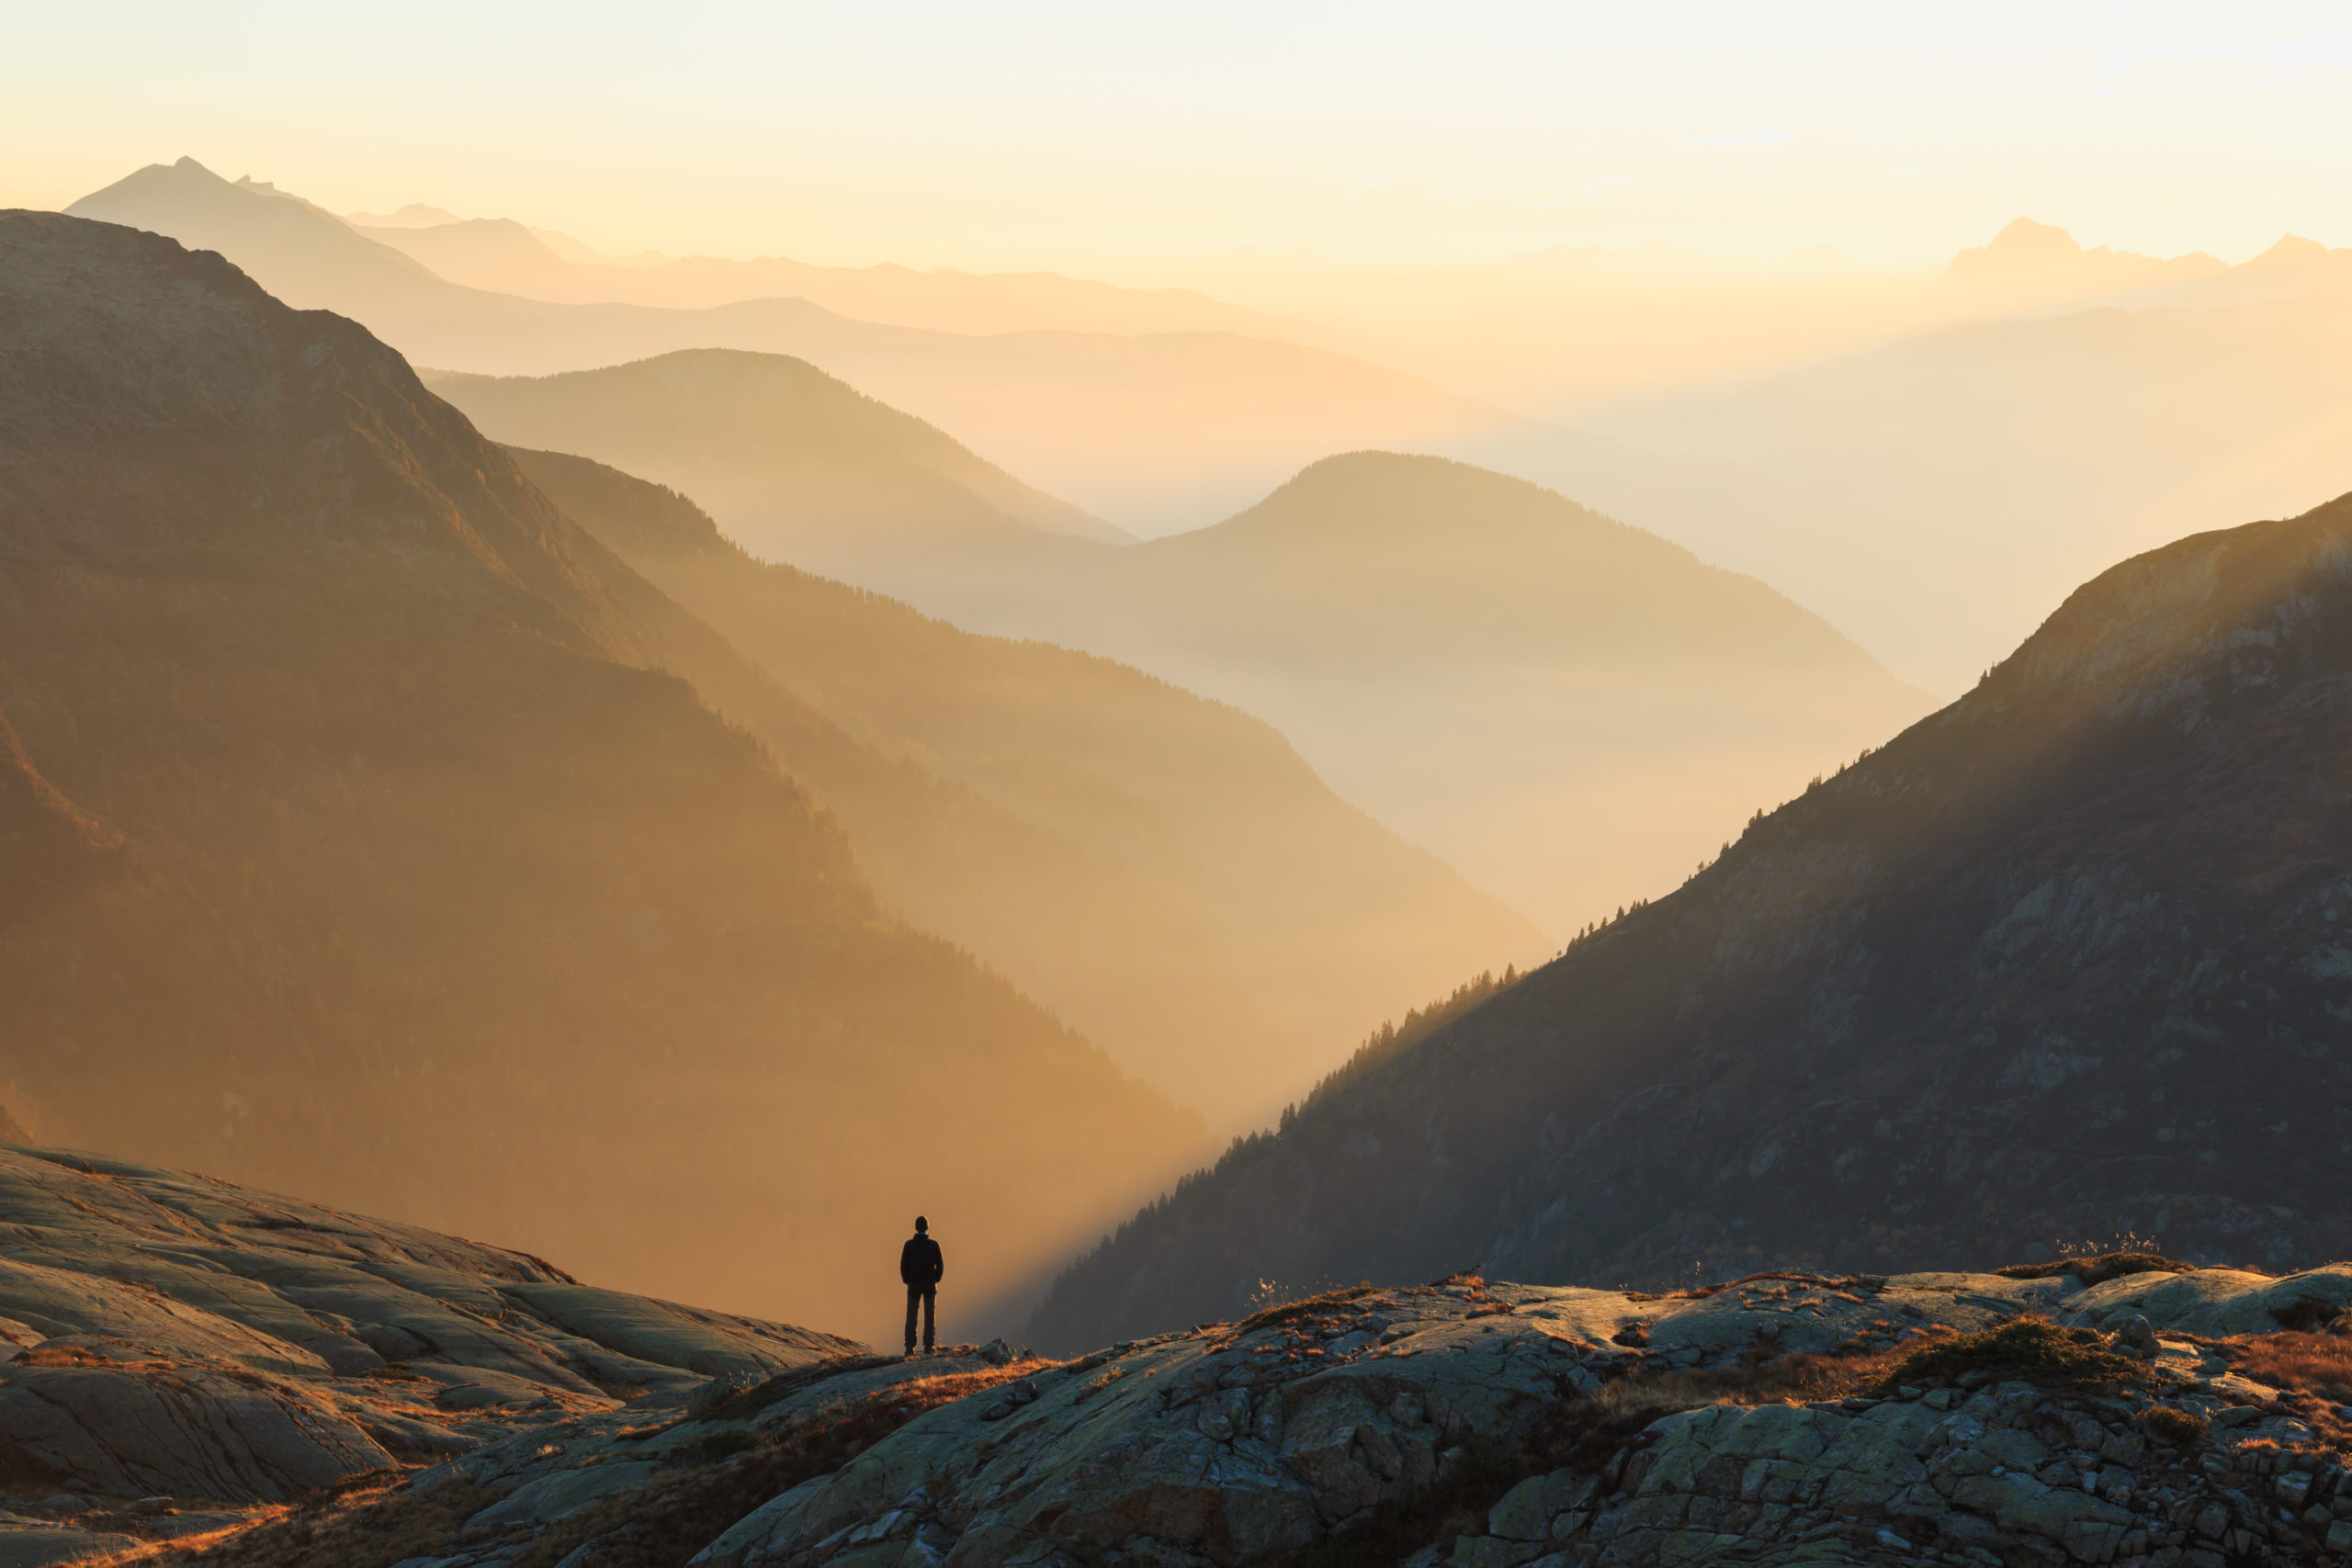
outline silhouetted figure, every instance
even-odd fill
[[[915,1234],[902,1247],[900,1268],[901,1278],[908,1291],[905,1338],[907,1355],[915,1354],[918,1309],[922,1319],[922,1348],[926,1355],[933,1349],[936,1286],[944,1275],[944,1257],[938,1245],[928,1234],[928,1219],[919,1215],[915,1222]]]

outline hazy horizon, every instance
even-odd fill
[[[573,1114],[617,1129],[701,1052],[705,1075],[640,1144],[717,1188],[765,1170],[761,1224],[798,1212],[786,1179],[855,1186],[854,1149],[744,1164],[687,1123],[808,1100],[837,1122],[904,1075],[961,1158],[993,1165],[957,1093],[1035,1145],[1005,1190],[1035,1212],[975,1269],[1001,1318],[1204,1148],[1267,1125],[1412,1010],[1574,958],[1584,937],[1646,909],[1848,792],[1917,787],[1866,760],[1951,715],[2104,573],[2200,534],[2310,513],[2352,488],[2352,14],[2206,3],[1561,6],[836,9],[428,5],[388,21],[277,5],[65,7],[14,19],[29,71],[0,107],[11,332],[40,349],[0,363],[1,443],[28,475],[22,586],[0,578],[0,780],[66,867],[56,910],[0,926],[0,957],[47,999],[0,1032],[0,1088],[38,1135],[112,1140],[530,1246],[546,1235],[617,1280],[880,1321],[894,1287],[718,1257],[632,1193],[633,1239],[561,1198],[505,1192],[492,1135],[595,1169],[537,1080],[588,1059]],[[409,1070],[408,1006],[451,1117],[432,1179],[340,1145],[332,1119]],[[130,1066],[171,1050],[187,1095],[264,1102],[206,1052],[278,1086],[267,1135],[99,1093],[60,1018]],[[216,528],[269,590],[227,626],[206,609],[204,552],[148,559],[146,533]],[[154,964],[148,987],[106,998],[37,944],[86,942]],[[348,739],[304,728],[316,669],[349,671]],[[379,452],[334,379],[367,386],[413,450]],[[104,589],[78,565],[91,507],[120,530]],[[510,741],[573,795],[536,795],[486,758]],[[864,1243],[830,1217],[799,1245],[841,1269]],[[945,1157],[895,1172],[890,1203],[962,1176]],[[218,964],[183,933],[198,908],[224,911]],[[647,694],[637,721],[597,705],[605,688]],[[358,619],[315,614],[311,573]]]
[[[2335,134],[2352,53],[2342,15],[2287,6],[2067,4],[1883,8],[1821,0],[1764,13],[1722,2],[1642,9],[1481,5],[1428,17],[1410,7],[1190,7],[1181,18],[1105,14],[1054,5],[865,12],[705,5],[633,26],[627,8],[419,6],[391,31],[266,6],[203,15],[148,3],[60,8],[16,18],[17,47],[51,62],[0,107],[0,205],[58,207],[139,163],[192,153],[228,175],[276,180],[336,210],[384,213],[422,202],[469,218],[514,217],[605,250],[1000,270],[1074,269],[1127,283],[1182,283],[1185,264],[1250,248],[1396,266],[1522,254],[1558,245],[1662,243],[1756,264],[1829,245],[1874,268],[1928,269],[2023,212],[2116,249],[2245,260],[2287,232],[2352,243],[2352,146]]]

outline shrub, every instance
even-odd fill
[[[2173,1406],[2154,1405],[2140,1413],[2137,1419],[2153,1438],[2176,1447],[2188,1447],[2202,1439],[2210,1427],[2206,1419]]]
[[[2145,1364],[2106,1348],[2100,1337],[2089,1329],[2065,1330],[2044,1319],[2026,1318],[1977,1333],[1953,1336],[1911,1350],[1880,1382],[1872,1392],[1888,1396],[1901,1386],[1951,1382],[1973,1371],[1982,1371],[1994,1381],[2019,1381],[2059,1392],[2092,1392],[2117,1383],[2146,1384],[2151,1377]]]
[[[1992,1271],[2002,1278],[2032,1279],[2074,1276],[2086,1288],[2113,1279],[2146,1272],[2193,1272],[2197,1266],[2147,1252],[2117,1252],[2092,1257],[2066,1258],[2049,1263],[2007,1266]]]

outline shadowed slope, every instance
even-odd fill
[[[1071,1018],[1133,1070],[1226,1122],[1261,1118],[1321,1072],[1370,1027],[1464,973],[1524,957],[1542,939],[1531,927],[1332,795],[1272,729],[1125,667],[1044,644],[973,636],[885,599],[749,557],[684,497],[581,457],[520,451],[523,469],[600,538],[861,741],[969,790],[972,801],[951,823],[972,838],[994,807],[1064,853],[997,866],[985,906],[944,894],[931,867],[890,852],[896,836],[862,809],[867,796],[813,764],[803,771],[845,819],[887,897],[961,942]],[[1109,896],[1126,888],[1148,898],[1168,928],[1145,927]]]
[[[127,839],[129,885],[12,929],[0,945],[0,1068],[40,1134],[174,1160],[570,1256],[616,1282],[880,1332],[893,1284],[865,1258],[924,1208],[955,1237],[974,1292],[1028,1270],[1193,1145],[1198,1127],[969,960],[883,916],[842,838],[751,736],[718,720],[677,670],[812,750],[855,747],[580,530],[382,345],[341,318],[287,310],[220,259],[112,226],[17,212],[0,228],[0,703],[51,784]]]
[[[2337,1047],[2352,1000],[2352,497],[2298,518],[2197,536],[2122,564],[2083,588],[1976,691],[1756,825],[1724,859],[1681,891],[1637,911],[1429,1040],[1335,1087],[1295,1120],[1146,1214],[1060,1283],[1039,1322],[1059,1335],[1189,1320],[1232,1309],[1238,1279],[1421,1275],[1475,1259],[1522,1278],[1657,1280],[1768,1262],[1884,1271],[1928,1261],[1987,1264],[2052,1241],[2139,1231],[2176,1255],[2255,1255],[2276,1266],[2344,1255],[2352,1233],[2342,1198],[2352,1144],[2352,1093]]]

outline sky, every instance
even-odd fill
[[[1930,266],[2023,213],[2116,248],[2245,258],[2288,231],[2352,244],[2352,6],[2058,0],[1648,4],[466,4],[417,0],[401,6],[0,1],[9,56],[0,103],[0,205],[58,207],[145,164],[192,155],[230,178],[250,174],[345,212],[422,203],[566,231],[603,248],[989,268],[1052,266],[1135,281],[1182,260],[1254,247],[1388,265],[1521,253],[1558,243],[1664,242],[1725,257],[1763,261],[1824,243],[1875,265]]]

